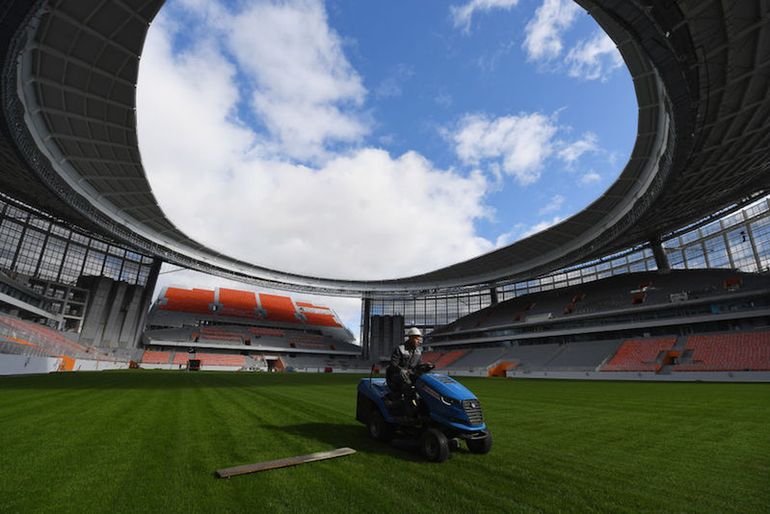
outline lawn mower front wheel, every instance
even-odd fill
[[[448,459],[450,455],[449,441],[445,434],[438,430],[430,428],[426,430],[423,434],[420,441],[420,447],[424,456],[430,461],[435,462],[442,462]]]

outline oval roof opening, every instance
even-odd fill
[[[168,1],[151,26],[142,55],[137,94],[138,136],[145,170],[161,207],[182,231],[222,253],[271,269],[308,275],[359,280],[386,279],[419,274],[490,252],[562,221],[588,205],[613,182],[626,163],[636,135],[637,107],[630,76],[611,40],[578,5],[566,0],[526,4],[508,0],[492,2],[392,2],[378,6],[347,0],[328,5],[320,1],[300,0],[292,2],[196,3]]]

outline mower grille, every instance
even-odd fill
[[[477,399],[472,400],[462,400],[462,406],[469,419],[471,425],[478,425],[484,422],[483,417],[480,401]]]

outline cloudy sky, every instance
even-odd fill
[[[194,238],[232,256],[285,271],[340,278],[377,279],[411,275],[461,261],[511,243],[557,223],[588,205],[614,180],[629,157],[636,131],[636,104],[628,72],[612,42],[583,10],[570,0],[394,0],[374,2],[355,0],[248,0],[217,2],[210,0],[168,0],[150,29],[140,65],[137,101],[139,140],[144,166],[160,204],[173,222]],[[160,285],[225,286],[225,281],[186,271],[163,274]],[[357,335],[360,304],[356,299],[313,299],[333,307]]]

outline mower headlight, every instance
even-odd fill
[[[448,406],[456,406],[460,405],[460,401],[457,400],[452,398],[447,398],[443,396],[439,397],[443,403]]]

